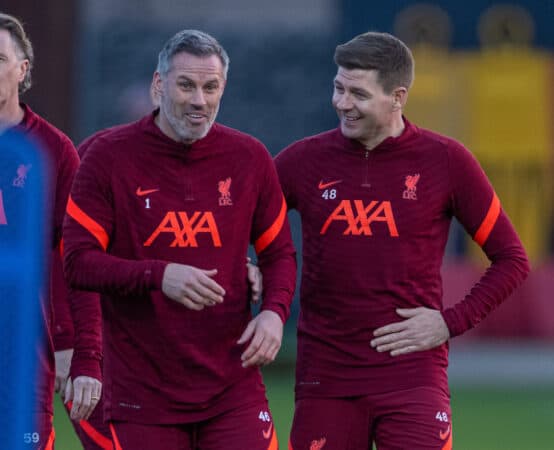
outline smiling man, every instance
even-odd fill
[[[470,152],[454,140],[413,125],[402,114],[413,78],[413,56],[405,44],[389,34],[368,32],[336,48],[335,61],[338,67],[332,101],[341,123],[338,128],[294,143],[276,157],[276,164],[288,207],[300,212],[303,234],[303,261],[296,378],[296,405],[290,449],[370,450],[374,441],[379,450],[408,449],[413,450],[452,449],[451,410],[447,378],[448,340],[477,325],[523,281],[529,270],[526,254],[489,181]],[[471,291],[452,308],[443,309],[440,269],[452,217],[456,217],[490,259],[491,265]]]
[[[114,448],[152,450],[277,449],[277,440],[258,367],[273,361],[281,345],[282,332],[294,291],[296,266],[283,196],[271,157],[259,140],[215,122],[227,77],[229,58],[219,42],[201,31],[183,30],[169,40],[160,53],[152,87],[159,109],[137,122],[102,131],[86,141],[80,149],[84,157],[69,200],[64,231],[66,275],[74,286],[102,293],[104,337],[105,419],[110,423]],[[265,284],[263,310],[253,319],[250,313],[247,268],[244,262],[249,243],[254,243]]]

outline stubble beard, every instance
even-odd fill
[[[210,130],[217,116],[219,105],[218,105],[212,118],[201,128],[192,129],[191,127],[186,125],[186,118],[180,118],[175,115],[172,108],[172,104],[170,100],[162,97],[161,105],[162,111],[165,115],[169,124],[182,143],[190,144],[205,137]]]
[[[344,136],[350,139],[353,139],[362,142],[373,139],[381,133],[384,128],[374,115],[366,114],[361,116],[356,126],[352,128],[348,127],[346,119],[341,117],[341,130]]]

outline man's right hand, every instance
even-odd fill
[[[97,379],[86,376],[78,376],[73,383],[70,377],[67,381],[64,399],[65,404],[66,403],[72,402],[70,414],[70,418],[77,421],[82,420],[88,420],[99,401],[102,393],[102,383]]]
[[[166,266],[163,277],[162,284],[162,290],[165,295],[171,299],[193,310],[201,310],[207,306],[213,306],[223,302],[223,298],[225,291],[213,278],[217,273],[217,269],[209,270],[203,270],[192,266],[173,263],[171,263]]]

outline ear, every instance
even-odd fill
[[[157,70],[155,73],[154,71],[153,79],[151,85],[151,91],[153,96],[158,97],[162,93],[163,89],[163,81],[159,72]]]
[[[153,76],[152,81],[150,87],[150,95],[152,103],[154,107],[159,107],[160,105],[160,96],[162,85],[161,77],[160,76],[158,72],[155,72]]]
[[[392,107],[393,111],[400,110],[402,110],[405,105],[407,101],[408,92],[406,88],[404,87],[399,87],[395,89],[394,89],[392,93],[392,101],[393,99]]]
[[[29,60],[27,59],[23,59],[20,63],[19,70],[20,68],[19,80],[17,80],[21,83],[25,78],[26,74],[29,69]]]

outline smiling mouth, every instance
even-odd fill
[[[343,116],[345,120],[350,121],[354,121],[359,119],[361,117],[357,116],[347,116],[345,115]]]
[[[357,116],[355,117],[343,116],[343,123],[348,124],[352,124],[359,120],[361,118]]]
[[[208,116],[204,114],[192,113],[189,113],[185,114],[186,119],[191,126],[204,126],[207,122],[208,124]]]

